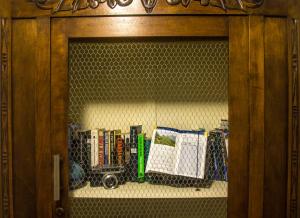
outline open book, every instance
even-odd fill
[[[190,177],[195,178],[204,179],[205,173],[205,166],[207,139],[203,131],[188,131],[169,128],[160,127],[155,129],[153,133],[150,149],[146,170],[146,173],[154,173],[152,172],[161,173]]]

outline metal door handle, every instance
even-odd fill
[[[54,201],[60,201],[60,155],[58,154],[56,155],[54,155],[53,158],[54,167],[53,168],[54,172],[53,176],[54,182],[53,181],[54,187],[54,194],[53,198],[54,196]]]

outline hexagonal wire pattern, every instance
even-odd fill
[[[123,159],[121,166],[112,170],[112,164],[105,170],[114,172],[119,182],[118,188],[111,190],[104,189],[102,182],[103,173],[103,167],[90,168],[90,151],[86,145],[88,135],[86,130],[101,129],[110,130],[120,130],[124,148],[126,137],[130,138],[130,126],[137,125],[142,125],[142,131],[150,143],[154,129],[159,126],[175,128],[182,130],[198,130],[203,128],[208,132],[220,126],[220,120],[228,118],[228,43],[227,39],[183,38],[145,38],[137,39],[120,38],[85,41],[72,41],[69,45],[69,109],[68,116],[70,125],[69,130],[70,186],[71,217],[226,217],[227,203],[227,179],[216,178],[216,171],[208,169],[216,164],[212,158],[221,158],[216,147],[208,147],[208,143],[225,143],[219,132],[210,134],[207,140],[206,151],[211,153],[211,157],[206,154],[205,171],[205,178],[200,179],[163,173],[146,173],[143,181],[137,181],[136,175],[129,160]],[[185,158],[186,163],[193,162],[187,154]],[[122,150],[125,156],[127,147]],[[117,160],[113,165],[118,165]]]

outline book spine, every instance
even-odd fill
[[[109,154],[108,156],[109,152],[108,154],[109,150],[109,131],[105,131],[104,134],[104,155],[105,153],[104,158],[104,164],[107,165],[109,164]]]
[[[104,130],[99,130],[99,166],[102,167],[104,166],[104,158],[105,154],[103,153],[105,153],[104,148]]]
[[[107,152],[108,160],[108,165],[112,164],[111,163],[111,151],[110,136],[110,131],[108,131],[107,134],[107,138],[108,148]]]
[[[115,131],[111,131],[110,134],[110,164],[113,165],[115,164]]]
[[[91,131],[87,131],[83,133],[83,140],[81,142],[82,156],[83,168],[86,174],[87,179],[89,179],[90,172],[91,168]]]
[[[130,154],[131,152],[130,159],[130,180],[134,182],[135,181],[137,181],[138,173],[138,162],[137,145],[137,136],[140,132],[141,134],[141,126],[134,126],[130,127],[130,147],[131,145]]]
[[[144,134],[138,134],[138,181],[140,182],[144,182],[145,173],[144,168],[145,170],[144,165]]]
[[[91,131],[92,140],[91,149],[91,154],[92,162],[91,166],[94,167],[96,167],[98,165],[99,161],[99,136],[98,129],[95,129]]]
[[[125,141],[125,155],[124,153],[125,164],[130,164],[130,154],[131,156],[130,149],[130,138],[125,136],[124,135]]]
[[[151,139],[145,139],[145,146],[144,144],[145,152],[145,170],[147,165],[147,164],[150,151],[151,141]]]
[[[123,164],[123,143],[124,145],[123,141],[124,142],[122,138],[121,137],[117,137],[117,162],[119,166],[122,166]]]

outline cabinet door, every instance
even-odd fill
[[[249,159],[248,155],[250,126],[249,119],[249,21],[247,17],[234,18],[222,17],[118,17],[71,19],[54,19],[52,24],[51,69],[51,123],[53,154],[59,154],[63,160],[61,168],[61,181],[62,189],[55,208],[62,208],[70,216],[105,216],[109,217],[122,216],[163,216],[172,215],[180,217],[200,215],[206,217],[226,217],[228,212],[229,217],[246,216],[248,212]],[[162,165],[146,182],[140,183],[131,181],[135,175],[129,167],[129,181],[113,190],[107,190],[101,185],[102,177],[97,171],[86,171],[85,167],[89,162],[82,159],[93,155],[80,151],[85,149],[76,138],[81,132],[77,133],[71,141],[78,141],[72,144],[68,135],[68,127],[71,122],[75,128],[121,130],[126,136],[130,131],[130,126],[141,124],[146,137],[150,137],[158,125],[184,130],[196,130],[204,127],[208,132],[219,127],[220,120],[229,118],[230,123],[229,149],[228,180],[218,175],[218,161],[222,160],[222,152],[212,151],[211,155],[216,161],[211,160],[209,155],[204,155],[211,165],[207,164],[200,158],[201,152],[197,155],[192,152],[183,159],[187,167],[186,172],[181,172],[184,176],[179,177],[171,166],[176,164],[177,156]],[[195,165],[212,166],[213,171],[205,177],[187,175],[193,168],[193,157],[199,158]],[[91,175],[86,179],[90,181],[81,184],[80,179]],[[156,157],[150,147],[149,159]],[[206,141],[200,148],[208,148]],[[76,170],[78,184],[74,183]],[[121,177],[128,178],[124,173]]]

